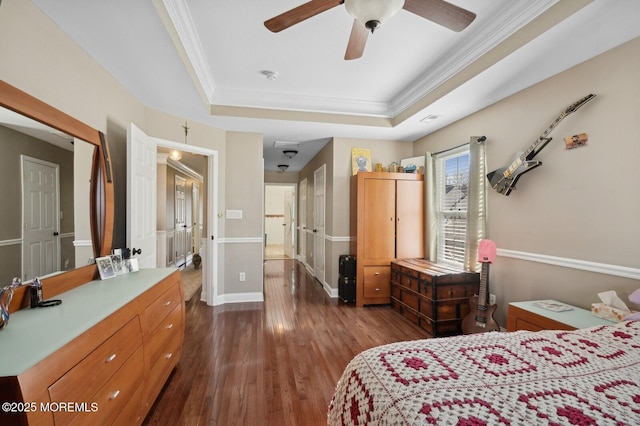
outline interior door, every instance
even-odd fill
[[[299,228],[300,226],[299,235],[299,242],[298,246],[299,256],[300,261],[306,264],[307,233],[307,180],[306,178],[300,183],[299,196]]]
[[[141,254],[136,254],[140,268],[156,268],[156,210],[157,150],[157,143],[154,138],[148,136],[131,122],[127,134],[127,246],[132,249],[141,250]]]
[[[288,258],[293,258],[294,252],[294,188],[287,188],[284,192],[283,202],[284,220],[283,226],[284,236],[284,255]]]
[[[26,156],[22,156],[23,180],[23,228],[22,261],[23,281],[30,280],[60,270],[59,213],[59,165]]]
[[[186,236],[186,196],[185,194],[186,180],[179,176],[175,176],[175,197],[174,201],[175,213],[175,238],[176,260],[177,267],[182,268],[186,263],[186,254],[188,242]]]
[[[313,230],[314,240],[314,275],[320,282],[324,284],[325,278],[325,184],[326,168],[324,164],[314,172],[314,226]]]

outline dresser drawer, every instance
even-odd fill
[[[365,266],[364,268],[363,293],[365,298],[369,298],[390,297],[390,266]]]
[[[180,351],[182,342],[180,334],[176,334],[172,338],[169,343],[164,347],[155,363],[150,366],[148,377],[145,383],[145,397],[147,409],[150,407],[162,388],[162,384],[166,381],[181,355]]]
[[[98,410],[95,412],[82,412],[78,413],[59,411],[54,413],[54,417],[57,424],[67,424],[68,421],[67,416],[75,416],[69,424],[72,425],[78,425],[97,424],[99,419],[99,424],[112,424],[129,403],[136,395],[143,382],[144,363],[143,362],[143,350],[141,346],[123,365],[110,380],[91,397],[86,401],[90,404],[94,402]]]
[[[175,286],[168,290],[153,302],[145,309],[145,313],[147,326],[147,331],[151,332],[173,311],[176,306],[181,304],[181,295],[179,286]]]
[[[86,401],[86,397],[94,394],[114,375],[142,343],[142,335],[138,316],[136,316],[64,375],[48,388],[51,402],[79,402]]]
[[[182,328],[182,310],[180,306],[176,306],[170,314],[150,336],[150,364],[152,365],[156,363],[158,359],[166,349],[169,343],[174,336],[179,335]]]

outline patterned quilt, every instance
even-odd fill
[[[617,324],[573,331],[553,331],[500,333],[496,332],[453,337],[402,342],[376,347],[358,354],[348,365],[338,383],[329,408],[328,424],[333,425],[484,425],[640,425],[640,321],[625,321]]]

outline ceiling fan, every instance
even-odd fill
[[[406,10],[449,29],[458,32],[467,27],[477,17],[474,13],[442,0],[312,0],[264,22],[265,27],[274,32],[278,32],[344,3],[346,11],[354,17],[354,21],[344,60],[350,60],[360,58],[364,51],[369,32],[373,33],[378,28],[389,18],[402,9]]]

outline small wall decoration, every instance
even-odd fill
[[[585,133],[582,133],[566,137],[564,138],[566,146],[566,149],[573,149],[582,146],[586,145],[586,144],[588,140],[588,135]]]
[[[352,148],[352,174],[356,176],[359,171],[366,172],[372,172],[371,155],[371,149]]]

